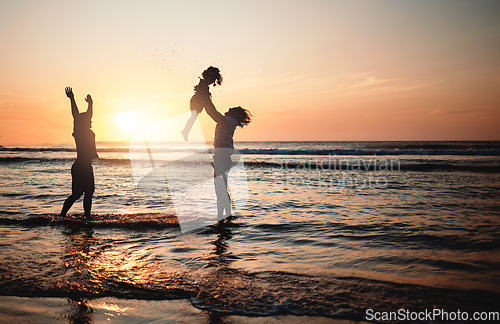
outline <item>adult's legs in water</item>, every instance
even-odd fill
[[[215,147],[214,150],[214,182],[217,199],[217,218],[220,220],[226,217],[230,217],[232,213],[231,208],[231,201],[230,196],[228,190],[228,174],[231,168],[233,163],[231,157],[234,149],[228,148],[219,148]]]
[[[73,165],[71,169],[72,181],[72,193],[65,201],[60,215],[64,217],[77,199],[79,199],[84,193],[83,208],[84,206],[85,217],[90,217],[90,213],[92,204],[92,198],[94,191],[94,179],[92,167],[89,160],[88,164],[77,160]]]
[[[218,219],[220,220],[226,217],[231,216],[231,200],[227,188],[227,173],[223,172],[223,173],[219,175],[214,178],[215,189],[217,198],[217,207]],[[225,212],[225,217],[224,215]]]

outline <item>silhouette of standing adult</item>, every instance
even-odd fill
[[[83,193],[84,197],[83,205],[86,218],[89,220],[92,203],[92,198],[94,191],[94,177],[92,165],[92,159],[98,158],[95,141],[95,135],[91,128],[93,109],[93,100],[89,94],[85,99],[88,104],[87,112],[79,113],[71,87],[67,87],[65,90],[67,96],[70,100],[71,104],[71,109],[74,121],[73,136],[75,140],[77,153],[77,157],[71,169],[72,181],[72,193],[65,201],[60,215],[64,217],[77,199],[79,199]]]
[[[227,187],[228,183],[228,174],[231,168],[234,164],[231,158],[234,150],[233,140],[234,132],[237,126],[243,127],[249,124],[251,120],[251,115],[249,111],[241,107],[237,107],[231,108],[223,115],[219,112],[213,104],[210,97],[206,97],[205,109],[208,115],[217,123],[215,131],[214,144],[214,155],[213,159],[214,169],[214,182],[217,199],[217,204],[218,220],[231,216],[231,201]]]

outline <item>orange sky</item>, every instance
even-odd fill
[[[84,98],[89,92],[95,100],[93,126],[98,141],[128,140],[133,134],[171,116],[189,111],[189,100],[201,72],[210,65],[219,66],[224,77],[223,85],[212,90],[214,104],[222,111],[239,104],[253,112],[254,120],[246,129],[236,131],[236,140],[500,140],[500,3],[496,1],[228,1],[0,1],[0,145],[72,144],[72,123],[69,101],[64,94],[64,87],[72,85],[80,110],[86,109]],[[118,120],[123,112],[135,117],[136,130],[128,130]],[[208,137],[213,133],[214,124],[203,114],[199,118]]]

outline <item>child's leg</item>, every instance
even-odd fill
[[[194,123],[197,118],[198,112],[195,110],[191,110],[191,116],[186,123],[185,127],[181,132],[186,142],[188,139],[188,135]]]

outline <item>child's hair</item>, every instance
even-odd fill
[[[214,86],[219,85],[222,83],[223,79],[218,68],[211,66],[205,70],[202,74],[203,78],[209,82],[209,84],[213,84]]]
[[[234,118],[239,123],[236,125],[242,127],[248,125],[251,121],[251,117],[252,117],[251,113],[247,110],[239,106],[237,107],[230,108],[226,114],[227,115]]]

